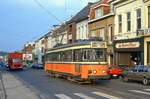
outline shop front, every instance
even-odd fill
[[[115,59],[114,62],[115,60],[115,65],[120,66],[127,66],[131,67],[132,66],[144,64],[144,39],[142,38],[136,38],[132,39],[118,40],[114,41],[114,53],[115,51],[114,55]]]
[[[137,34],[138,32],[138,36],[143,36],[144,40],[144,64],[146,65],[150,65],[150,28],[146,29],[140,30],[138,30]]]

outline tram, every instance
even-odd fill
[[[104,80],[109,79],[108,68],[106,56],[107,50],[107,46],[106,42],[96,41],[86,41],[82,42],[71,44],[66,45],[50,49],[46,52],[45,57],[45,71],[54,75],[56,75],[60,77],[65,77],[69,79],[73,79],[76,81],[88,81],[92,82],[98,80],[98,79],[102,79]]]

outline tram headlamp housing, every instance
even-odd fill
[[[95,70],[93,70],[93,74],[96,74],[98,72]]]
[[[92,74],[92,70],[88,70],[88,74]]]

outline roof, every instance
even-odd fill
[[[70,23],[84,21],[82,20],[88,19],[88,17],[90,10],[91,5],[95,4],[93,3],[89,2],[91,3],[87,3],[89,4],[80,11],[66,23],[70,24],[68,23]]]
[[[101,0],[97,2],[93,5],[91,6],[94,7],[100,5],[108,5],[108,4],[110,0]]]

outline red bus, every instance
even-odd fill
[[[9,53],[8,56],[8,66],[9,70],[12,70],[21,69],[22,71],[23,67],[23,54],[21,53]]]

